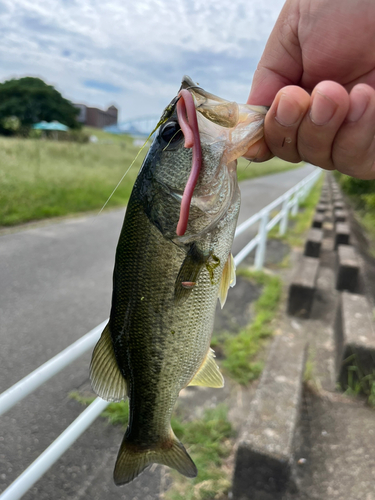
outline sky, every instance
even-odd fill
[[[187,74],[205,89],[221,97],[246,103],[253,75],[269,35],[285,0],[156,0],[155,0],[0,0],[0,81],[26,76],[36,76],[53,85],[69,100],[105,109],[113,103],[120,108],[120,121],[147,116],[159,115],[177,92],[183,75]]]

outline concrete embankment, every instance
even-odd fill
[[[365,267],[358,248],[358,241],[351,229],[350,218],[338,186],[331,175],[327,175],[313,226],[320,234],[308,234],[304,251],[305,255],[294,253],[294,268],[290,273],[288,311],[280,319],[280,336],[275,340],[250,411],[247,424],[238,442],[232,497],[237,500],[297,500],[336,498],[347,500],[375,500],[375,410],[366,405],[364,399],[343,395],[343,389],[349,389],[353,392],[366,382],[372,382],[375,391],[374,322],[371,297],[367,294]],[[308,368],[305,372],[304,353],[308,343]],[[283,348],[290,340],[290,351]],[[303,385],[303,372],[307,374],[307,379]],[[316,259],[315,263],[305,259]]]

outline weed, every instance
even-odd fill
[[[231,483],[227,472],[222,469],[223,462],[230,454],[232,447],[230,438],[235,435],[227,416],[228,410],[225,405],[218,405],[215,409],[206,409],[201,419],[183,423],[178,430],[174,425],[175,433],[188,449],[198,469],[198,476],[193,480],[189,480],[173,471],[174,482],[172,486],[166,493],[165,498],[169,500],[200,500],[217,498],[228,491]]]
[[[92,396],[88,397],[89,396],[83,396],[77,391],[73,391],[69,393],[69,398],[76,400],[76,401],[85,406],[87,406],[91,404],[96,398]]]
[[[222,363],[223,367],[233,379],[242,384],[246,384],[250,381],[258,378],[263,368],[263,362],[256,359],[257,356],[264,344],[264,340],[273,334],[271,323],[276,313],[281,295],[282,285],[281,281],[279,277],[270,275],[263,272],[252,272],[248,270],[240,269],[237,273],[253,280],[258,284],[263,285],[263,290],[261,295],[254,305],[255,317],[251,324],[240,331],[236,336],[227,338],[224,343],[224,351],[225,359]]]
[[[126,427],[128,421],[129,409],[128,401],[122,401],[117,403],[110,403],[107,407],[102,413],[101,416],[107,419],[110,424],[117,425],[121,425]],[[76,391],[69,393],[69,397],[73,399],[86,406],[92,403],[95,399],[95,397],[87,397],[83,396]]]
[[[344,363],[347,371],[347,382],[342,388],[345,392],[345,394],[350,395],[357,396],[361,395],[365,396],[369,405],[375,407],[375,370],[370,373],[366,373],[366,370],[362,367],[357,355],[353,353],[345,359]]]
[[[311,359],[308,359],[306,362],[304,374],[304,382],[308,382],[312,381],[313,377],[314,363]]]
[[[350,198],[352,202],[356,217],[364,228],[370,243],[369,253],[373,257],[375,257],[375,196],[374,192],[375,184],[375,180],[362,180],[353,178],[342,174],[336,173],[336,177],[343,190]]]

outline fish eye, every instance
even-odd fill
[[[183,138],[183,134],[180,127],[178,122],[176,121],[168,121],[170,122],[166,123],[161,131],[161,136],[162,138],[168,145],[176,142],[182,139]]]

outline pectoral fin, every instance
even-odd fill
[[[175,282],[175,301],[180,302],[188,298],[198,280],[199,275],[207,259],[207,257],[193,244],[190,248],[182,264]]]
[[[203,386],[215,388],[220,388],[224,386],[224,380],[222,375],[217,365],[214,360],[215,355],[213,350],[209,348],[207,355],[203,363],[200,368],[191,381],[188,385],[193,386]]]
[[[236,276],[235,272],[236,270],[233,255],[230,253],[227,261],[224,267],[221,280],[219,291],[219,298],[222,309],[226,301],[229,288],[235,286],[236,282]]]
[[[90,366],[90,376],[92,388],[98,396],[108,401],[120,401],[126,398],[127,394],[127,384],[118,366],[113,348],[109,325],[108,323],[94,349]]]

